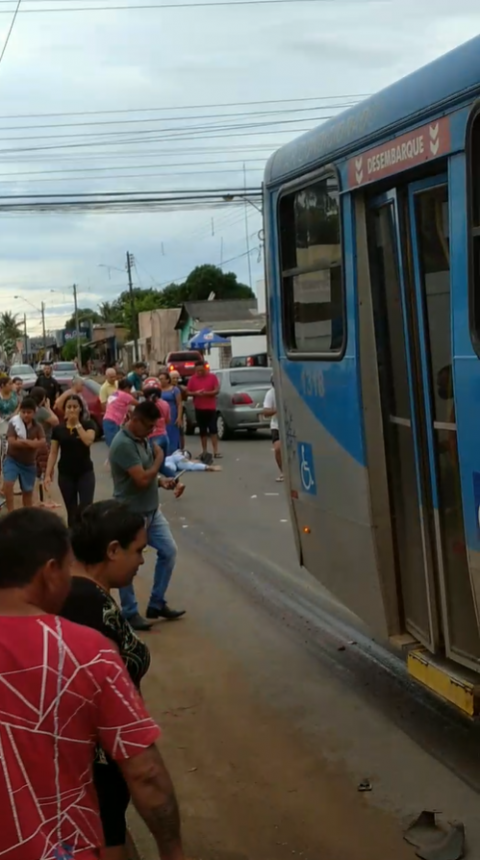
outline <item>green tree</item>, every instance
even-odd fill
[[[0,313],[0,339],[6,339],[17,340],[22,337],[23,333],[18,322],[17,315],[8,311]]]
[[[241,299],[255,298],[255,294],[248,286],[238,282],[236,274],[232,272],[225,273],[221,268],[208,264],[197,267],[191,272],[184,283],[180,285],[172,284],[162,290],[162,307],[178,307],[186,301],[198,301],[207,300],[213,292],[216,300]]]
[[[61,355],[62,353],[62,359],[66,361],[73,361],[77,355],[77,338],[70,338],[62,348]],[[92,347],[86,345],[87,343],[86,338],[81,338],[80,341],[82,365],[86,364],[92,354]]]
[[[133,299],[135,312],[133,317],[131,296],[129,290],[125,290],[112,304],[112,308],[117,320],[125,326],[132,337],[134,331],[134,315],[135,317],[135,323],[139,313],[145,311],[150,311],[165,306],[162,301],[163,292],[152,288],[144,289],[138,288],[133,289]]]
[[[16,352],[16,342],[23,337],[23,333],[18,322],[16,314],[7,311],[0,313],[0,347],[9,362]]]
[[[101,315],[96,311],[90,308],[79,308],[78,311],[79,324],[83,322],[88,321],[93,324],[97,324],[102,322]],[[75,313],[65,322],[65,328],[69,330],[75,330],[76,324]]]
[[[99,312],[102,322],[107,323],[117,323],[122,321],[121,317],[122,317],[121,311],[116,307],[115,303],[104,302],[99,304]]]

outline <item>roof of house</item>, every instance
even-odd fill
[[[201,327],[216,327],[219,322],[228,321],[249,321],[255,318],[257,310],[257,299],[218,300],[191,302],[184,303],[180,311],[179,317],[175,329],[182,329],[190,317],[195,323],[201,323]]]
[[[199,331],[204,328],[209,328],[217,334],[226,336],[237,333],[242,333],[263,334],[266,330],[266,314],[260,314],[248,319],[227,320],[215,321],[205,321],[200,324],[196,323],[194,327],[195,332]]]

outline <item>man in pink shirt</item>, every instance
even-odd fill
[[[197,423],[200,433],[203,455],[207,454],[207,440],[209,434],[212,442],[213,453],[215,458],[221,457],[218,451],[217,418],[216,399],[220,389],[219,381],[216,375],[210,372],[204,361],[197,361],[195,368],[195,374],[190,378],[187,388],[188,396],[192,396],[194,403]]]

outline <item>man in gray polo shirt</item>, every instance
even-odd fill
[[[159,469],[163,461],[163,451],[156,445],[151,446],[148,440],[160,415],[158,408],[153,402],[145,401],[136,406],[129,421],[116,435],[109,450],[109,456],[114,487],[114,497],[125,503],[131,510],[142,514],[145,518],[149,545],[158,552],[154,575],[154,582],[147,610],[147,619],[164,618],[171,621],[182,616],[184,612],[171,609],[166,603],[165,596],[176,561],[177,549],[168,522],[159,509],[158,486],[173,490],[175,481],[159,475]],[[119,589],[123,614],[135,630],[148,630],[152,625],[140,615],[133,585]]]

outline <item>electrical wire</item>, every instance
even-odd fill
[[[8,179],[0,179],[0,186],[11,184],[25,186],[40,183],[48,183],[63,182],[102,181],[111,182],[120,179],[143,179],[150,178],[184,176],[200,175],[235,174],[241,172],[242,169],[240,165],[237,169],[211,170],[176,172],[168,172],[144,174],[123,174],[111,176],[99,176],[57,177],[53,179],[31,179],[24,181],[17,179],[12,180]],[[247,172],[255,172],[264,173],[264,167],[259,167],[255,168],[249,168]]]
[[[17,176],[21,177],[37,175],[73,173],[87,173],[126,169],[155,169],[165,167],[179,167],[214,166],[226,164],[236,164],[241,170],[243,163],[250,164],[266,163],[264,158],[240,158],[233,160],[205,161],[183,162],[178,162],[171,164],[142,164],[137,167],[130,165],[125,165],[97,167],[65,168],[35,171],[23,170],[16,172],[10,172],[0,173],[0,177],[8,177]]]
[[[176,136],[154,137],[139,141],[137,139],[117,141],[94,141],[63,144],[57,144],[27,147],[0,148],[0,155],[15,153],[47,151],[51,151],[61,149],[74,149],[98,146],[123,146],[133,144],[139,145],[145,143],[168,141],[181,141],[185,139],[184,137],[177,135]],[[227,138],[232,139],[243,137],[250,137],[258,135],[262,136],[276,134],[301,134],[312,130],[312,127],[284,130],[258,130],[246,132],[238,132],[235,134],[213,134],[210,136],[203,134],[195,135],[196,139],[214,140]]]
[[[219,131],[233,131],[249,129],[253,129],[297,123],[299,118],[279,120],[271,120],[260,122],[228,124],[216,123],[188,126],[173,126],[162,129],[140,129],[135,131],[135,135],[159,135],[166,136],[173,132],[178,134],[178,138],[189,137],[197,137],[199,132],[207,133]],[[99,143],[104,143],[105,138],[114,138],[116,143],[119,136],[132,135],[132,130],[119,130],[108,132],[89,132],[46,135],[35,135],[31,140],[57,140],[70,139],[97,138]],[[332,118],[336,115],[329,114],[315,117],[302,118],[301,121],[316,123]],[[29,139],[22,135],[18,136],[6,137],[4,142],[24,141]],[[0,135],[6,130],[0,128]],[[138,138],[140,142],[144,138]],[[4,140],[0,137],[0,141]]]
[[[355,94],[339,94],[335,95],[294,98],[217,103],[171,106],[148,108],[131,108],[85,111],[4,115],[0,115],[0,120],[9,119],[20,119],[49,118],[63,116],[88,116],[148,112],[161,112],[171,110],[198,110],[228,107],[256,106],[266,104],[276,104],[297,103],[322,100],[326,101],[339,99],[360,100],[372,95],[368,93],[359,93]],[[13,0],[0,0],[0,2],[13,2]]]
[[[17,4],[13,15],[12,20],[5,39],[0,55],[0,65],[2,62],[9,43],[15,24],[20,8],[22,0],[17,0]]]
[[[7,126],[0,127],[0,133],[12,131],[20,131],[61,128],[71,128],[119,125],[127,125],[151,122],[159,123],[164,122],[188,121],[199,119],[213,119],[224,120],[242,118],[274,116],[281,114],[294,114],[305,113],[319,110],[346,109],[360,103],[357,101],[336,104],[318,105],[310,107],[261,111],[208,114],[203,115],[199,114],[195,115],[139,118],[135,119],[98,120],[68,123],[59,123]],[[267,121],[264,124],[274,124]],[[209,124],[210,128],[216,124]],[[301,119],[310,119],[308,116]],[[131,132],[123,132],[126,134]]]
[[[161,4],[136,4],[97,6],[68,6],[38,9],[34,8],[22,8],[19,14],[37,14],[54,13],[96,11],[144,10],[152,9],[177,10],[183,8],[229,7],[251,6],[294,5],[317,3],[328,3],[335,2],[335,0],[217,0],[217,2],[204,2]],[[25,0],[25,2],[45,2],[45,0]],[[0,14],[9,14],[9,11],[0,9]],[[375,3],[379,0],[366,0],[366,2]],[[60,0],[50,0],[50,2],[60,2]],[[80,0],[73,0],[74,3]]]

